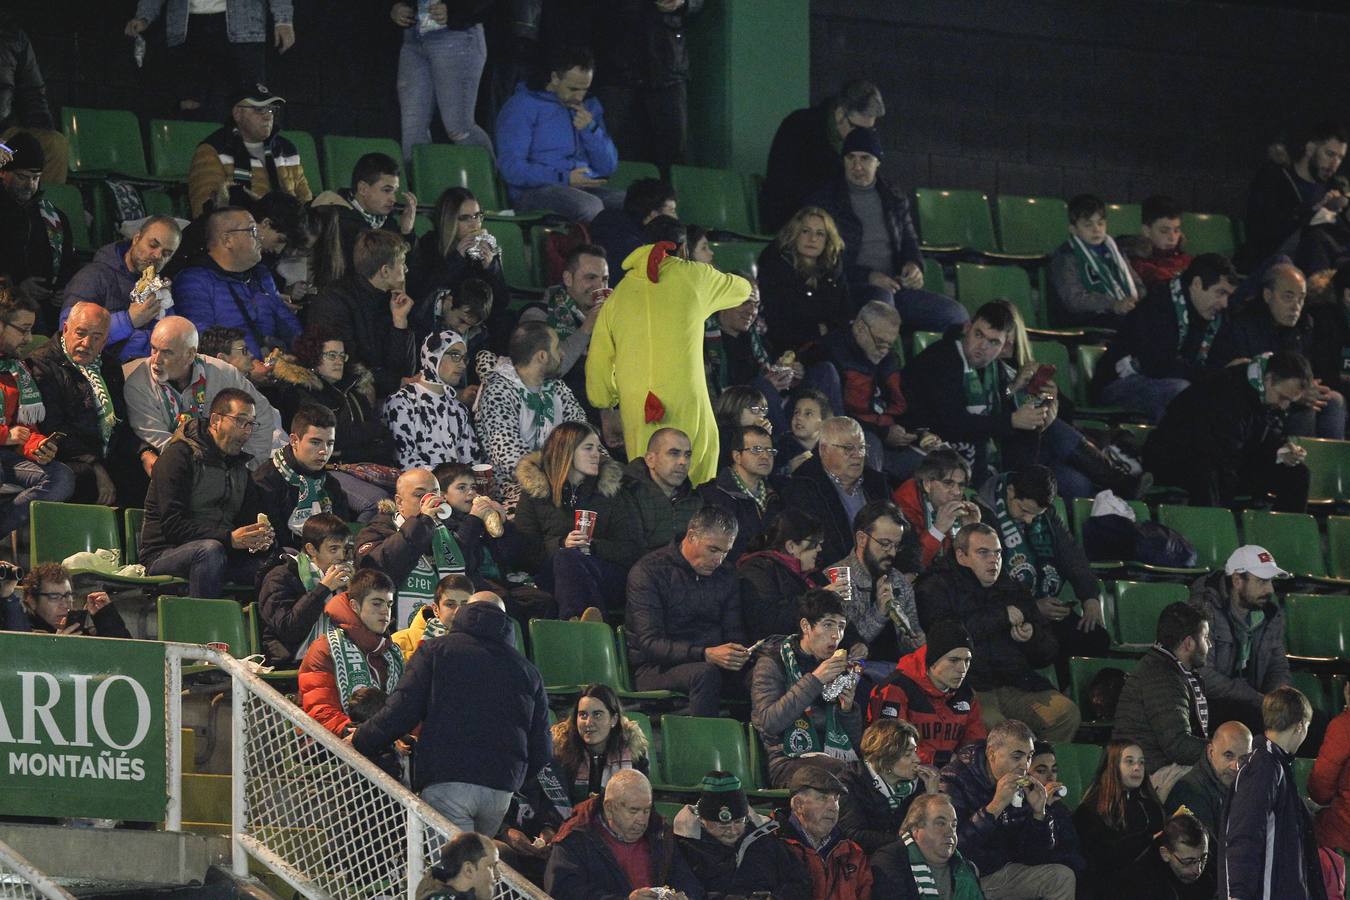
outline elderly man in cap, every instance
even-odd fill
[[[439,864],[426,872],[417,887],[416,897],[433,900],[492,900],[499,877],[498,867],[499,857],[497,847],[491,839],[472,831],[462,831],[442,847]]]
[[[837,827],[840,808],[840,797],[847,789],[837,777],[823,767],[807,765],[794,770],[789,783],[790,798],[788,814],[784,817],[782,809],[776,813],[781,826],[777,835],[809,876],[811,900],[865,900],[871,896],[873,879],[868,857],[857,843],[844,837]]]
[[[286,102],[260,84],[246,84],[234,92],[231,114],[232,122],[211,133],[198,145],[191,161],[188,177],[189,200],[194,217],[215,206],[243,205],[272,191],[282,191],[307,204],[314,198],[295,145],[280,134],[276,126],[277,114]]]
[[[55,320],[54,300],[59,306],[60,292],[77,269],[70,223],[64,214],[41,194],[41,181],[44,159],[43,147],[34,136],[20,131],[7,140],[15,155],[0,170],[0,248],[0,275],[6,277],[18,295],[32,299],[39,307],[39,322],[50,326]]]
[[[1238,547],[1229,557],[1222,572],[1213,572],[1196,580],[1191,587],[1191,603],[1206,612],[1210,622],[1211,642],[1205,662],[1198,672],[1209,705],[1211,721],[1238,720],[1257,733],[1262,727],[1261,707],[1264,695],[1281,686],[1293,684],[1284,641],[1285,623],[1281,606],[1274,600],[1273,579],[1289,577],[1265,548],[1251,544]]]

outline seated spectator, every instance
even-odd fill
[[[667,546],[685,533],[690,518],[706,501],[704,495],[695,491],[688,478],[688,470],[692,455],[692,446],[687,435],[675,428],[663,428],[652,434],[643,457],[634,459],[625,467],[623,480],[613,500],[613,512],[607,532],[609,539],[602,557],[627,571],[644,555]],[[735,564],[729,555],[727,564]]]
[[[757,282],[751,276],[746,275],[752,286],[751,296],[738,306],[718,311],[706,322],[703,339],[703,358],[710,396],[717,397],[731,386],[753,384],[771,399],[770,421],[781,429],[787,428],[782,409],[781,394],[805,378],[818,378],[829,385],[835,382],[825,363],[817,363],[809,373],[803,365],[795,360],[795,354],[784,353],[775,360],[765,336],[767,329],[760,314],[760,299]]]
[[[22,604],[26,619],[14,624],[19,627],[6,626],[6,630],[27,631],[46,634],[127,638],[132,636],[108,594],[103,591],[89,593],[80,609],[75,609],[70,574],[63,566],[55,563],[42,563],[30,570],[22,582]]]
[[[578,244],[568,253],[560,284],[550,287],[545,293],[543,305],[530,305],[520,314],[519,323],[544,322],[558,334],[562,353],[560,376],[577,397],[584,402],[585,394],[585,361],[594,325],[604,302],[610,294],[607,255],[604,248],[591,244]]]
[[[261,246],[261,264],[271,276],[281,296],[289,301],[292,308],[303,305],[313,286],[308,281],[298,280],[288,282],[279,270],[283,254],[288,248],[297,254],[311,250],[313,241],[304,224],[308,208],[293,196],[280,191],[274,191],[257,198],[247,195],[239,197],[236,207],[247,211],[253,216],[258,230],[258,240]],[[175,279],[180,271],[190,266],[209,265],[208,240],[209,214],[203,214],[183,229],[178,250],[159,274]]]
[[[1143,285],[1142,294],[1179,276],[1190,264],[1193,257],[1183,249],[1182,210],[1179,204],[1169,196],[1155,195],[1147,198],[1142,202],[1140,235],[1121,240],[1121,248],[1126,254],[1134,273]]]
[[[1093,195],[1083,194],[1071,198],[1067,206],[1069,238],[1050,257],[1050,280],[1056,304],[1056,317],[1063,325],[1078,326],[1086,325],[1115,328],[1137,305],[1144,289],[1143,281],[1128,263],[1108,231],[1105,202]]]
[[[848,322],[854,308],[841,266],[845,247],[830,213],[818,207],[808,206],[795,213],[780,229],[774,242],[765,247],[759,256],[756,274],[768,339],[777,349],[799,353],[826,334],[841,328]]]
[[[749,662],[750,654],[743,642],[744,632],[739,595],[733,572],[722,564],[736,537],[737,520],[716,507],[704,507],[693,515],[683,538],[642,558],[629,572],[625,610],[628,654],[638,690],[676,690],[688,694],[691,716],[717,716],[722,696],[744,691],[735,675]]]
[[[192,216],[196,218],[213,206],[217,208],[237,204],[250,197],[257,198],[273,191],[281,191],[306,204],[314,198],[296,147],[275,128],[276,113],[287,102],[260,84],[251,83],[236,91],[232,100],[231,123],[210,134],[196,147],[188,171],[188,193]]]
[[[858,513],[869,502],[886,499],[889,493],[884,475],[865,467],[866,446],[861,425],[849,418],[840,416],[828,419],[822,424],[816,458],[808,460],[797,469],[782,489],[783,503],[814,515],[824,526],[824,536],[821,554],[824,560],[840,559],[851,551],[857,540],[852,525]]]
[[[486,350],[493,339],[489,332],[487,321],[497,307],[492,287],[482,279],[466,279],[461,285],[457,295],[444,297],[438,328],[442,330],[452,330],[461,334],[467,343],[467,360],[475,360]],[[474,386],[472,391],[466,389],[462,398],[467,405],[471,402],[481,378],[476,368],[471,365],[466,373],[468,385]]]
[[[465,281],[472,278],[485,281],[491,286],[493,295],[502,299],[491,318],[495,321],[505,315],[510,292],[505,280],[496,240],[484,229],[484,213],[476,196],[465,187],[450,187],[443,192],[437,202],[433,216],[434,227],[419,238],[408,260],[407,290],[414,300],[413,327],[420,334],[437,331],[445,301],[443,294],[457,295]]]
[[[677,217],[676,192],[668,183],[657,178],[642,178],[634,181],[627,187],[621,208],[604,208],[591,219],[589,226],[591,238],[604,252],[603,256],[621,263],[636,249],[647,242],[644,229],[657,216]],[[622,280],[624,272],[620,268],[614,280],[615,285]]]
[[[1105,895],[1106,900],[1129,900],[1145,896],[1157,900],[1211,900],[1215,895],[1217,876],[1213,846],[1208,829],[1194,816],[1179,812],[1171,817],[1145,853]]]
[[[919,898],[931,890],[939,896],[962,898],[983,898],[978,871],[956,851],[958,823],[951,801],[940,793],[918,795],[909,808],[900,829],[900,839],[883,848],[873,855],[871,862],[874,878],[873,897]]]
[[[900,828],[911,805],[922,794],[939,792],[939,771],[920,762],[917,750],[919,735],[914,726],[904,720],[880,719],[868,726],[860,743],[861,759],[850,763],[839,776],[847,789],[841,798],[839,828],[844,835],[858,844],[870,857],[879,850],[901,839]]]
[[[839,92],[813,107],[796,110],[783,119],[775,134],[769,151],[760,200],[764,229],[778,228],[803,206],[806,198],[838,174],[839,154],[843,140],[855,129],[875,127],[878,119],[886,113],[880,89],[869,81],[855,80],[844,84]]]
[[[11,14],[3,21],[3,42],[6,49],[3,62],[5,82],[8,86],[0,100],[0,139],[8,141],[22,132],[35,137],[40,143],[47,158],[43,173],[50,183],[66,183],[69,150],[68,141],[62,132],[58,130],[48,105],[44,81],[32,43],[18,21],[18,16]]]
[[[769,483],[775,455],[770,433],[760,426],[752,425],[738,429],[731,451],[732,462],[721,469],[714,481],[700,487],[698,493],[705,504],[719,507],[734,516],[739,521],[736,541],[728,556],[727,564],[734,565],[748,546],[765,531],[770,521],[782,507],[778,493]]]
[[[387,396],[400,386],[401,380],[415,373],[416,346],[414,333],[408,321],[414,304],[404,290],[406,245],[396,236],[377,230],[369,230],[356,237],[351,263],[345,276],[327,287],[310,303],[307,327],[325,333],[342,342],[351,359],[368,369],[374,376],[375,396]]]
[[[352,538],[346,522],[329,512],[310,516],[303,526],[299,543],[301,549],[284,551],[280,560],[263,577],[257,600],[259,613],[262,648],[268,665],[291,669],[303,658],[310,645],[324,634],[332,622],[323,622],[323,610],[333,596],[346,590],[354,572],[351,564]]]
[[[849,627],[845,640],[852,650],[860,642],[866,645],[871,661],[881,661],[877,670],[869,670],[869,677],[885,677],[893,669],[889,662],[916,650],[926,642],[916,609],[914,589],[906,575],[895,568],[895,556],[904,536],[905,526],[901,512],[887,499],[868,502],[853,519],[853,547],[848,555],[831,564],[829,568],[847,568],[852,591],[843,599]]]
[[[270,273],[262,263],[258,228],[250,212],[226,206],[210,214],[207,225],[208,259],[204,264],[183,269],[174,283],[177,312],[192,321],[200,332],[216,325],[242,328],[245,332],[245,343],[254,358],[264,358],[273,347],[288,348],[300,331],[299,321],[279,296]]]
[[[64,288],[76,271],[74,241],[69,221],[59,209],[41,194],[41,177],[45,160],[41,144],[34,135],[19,132],[9,140],[15,152],[13,158],[0,167],[0,272],[18,294],[34,300],[46,331],[51,330]]]
[[[840,797],[846,789],[836,776],[820,765],[803,765],[793,773],[788,785],[791,794],[787,816],[781,808],[775,815],[780,825],[777,836],[809,876],[811,900],[855,900],[872,896],[873,877],[867,856],[858,844],[842,835],[838,827]]]
[[[873,300],[893,306],[911,329],[938,331],[968,321],[967,309],[947,296],[924,290],[923,257],[910,213],[908,197],[878,174],[883,153],[880,135],[873,128],[855,128],[842,140],[842,170],[806,201],[832,214],[843,242],[842,269],[856,307]]]
[[[231,365],[197,354],[198,332],[190,321],[183,317],[171,316],[161,320],[152,333],[149,358],[134,362],[127,371],[124,391],[129,425],[142,442],[139,453],[142,466],[148,478],[159,456],[185,421],[204,421],[217,396],[227,389],[244,393],[252,406],[244,442],[239,449],[245,454],[241,463],[251,470],[260,465],[275,447],[284,445],[286,438],[276,411],[257,389]]]
[[[740,780],[736,775],[723,771],[711,771],[702,779],[698,801],[684,806],[675,817],[673,827],[678,845],[691,870],[710,897],[769,895],[780,900],[810,900],[808,876],[782,842],[773,838],[779,827],[776,821],[767,820],[750,807]]]
[[[901,375],[909,405],[908,419],[914,426],[932,429],[953,445],[971,464],[973,479],[982,483],[995,471],[1007,471],[1035,461],[1054,468],[1061,493],[1067,498],[1095,494],[1094,485],[1110,489],[1128,500],[1148,487],[1141,477],[1119,468],[1079,432],[1059,419],[1057,390],[1051,382],[1036,386],[1030,376],[1017,373],[998,359],[1015,327],[1008,305],[992,301],[981,306],[960,332],[954,328],[912,360]]]
[[[1253,740],[1251,731],[1242,722],[1226,721],[1217,727],[1206,745],[1203,757],[1183,776],[1177,781],[1168,794],[1166,807],[1174,816],[1186,812],[1195,816],[1215,838],[1215,850],[1223,835],[1223,807],[1242,764],[1251,752]]]
[[[836,593],[818,589],[807,592],[799,602],[800,620],[795,634],[770,637],[761,647],[754,663],[751,691],[751,721],[767,753],[770,784],[776,787],[786,786],[794,773],[804,765],[819,765],[837,774],[857,760],[862,734],[862,709],[854,699],[859,675],[841,644],[847,624],[843,604]]]
[[[1245,365],[1230,366],[1193,384],[1176,397],[1144,446],[1144,463],[1160,483],[1184,487],[1193,505],[1232,506],[1238,493],[1261,497],[1272,492],[1276,511],[1303,512],[1306,508],[1311,474],[1305,464],[1306,450],[1287,438],[1283,414],[1311,388],[1313,379],[1308,360],[1299,354],[1284,351],[1257,357]]]
[[[499,849],[490,837],[469,831],[457,834],[441,848],[438,865],[427,870],[416,888],[417,895],[426,898],[468,898],[472,900],[484,900],[495,896],[501,879]]]
[[[433,603],[418,610],[409,626],[394,633],[391,639],[402,651],[405,661],[409,660],[425,639],[444,636],[452,625],[455,612],[467,603],[474,592],[473,581],[465,574],[451,574],[444,576],[437,585]]]
[[[1042,740],[1067,741],[1073,738],[1081,719],[1078,707],[1035,670],[1054,661],[1058,646],[1046,618],[1038,609],[1029,591],[1002,569],[1002,549],[997,532],[988,525],[977,523],[964,526],[953,541],[953,553],[939,558],[915,583],[916,604],[923,627],[948,617],[963,622],[969,630],[974,646],[969,678],[979,700],[986,724],[1010,717],[1029,722]]]
[[[1247,237],[1239,259],[1244,271],[1258,271],[1269,258],[1280,254],[1292,256],[1296,264],[1308,271],[1322,270],[1335,261],[1328,258],[1327,233],[1348,202],[1344,192],[1331,183],[1346,157],[1348,132],[1341,124],[1321,121],[1306,128],[1289,142],[1288,160],[1267,162],[1258,171],[1250,184],[1246,215]]]
[[[1034,745],[1029,775],[1040,783],[1047,793],[1046,813],[1056,834],[1056,849],[1043,861],[1061,863],[1074,871],[1078,885],[1085,886],[1085,874],[1088,865],[1083,853],[1080,837],[1074,825],[1074,810],[1070,809],[1063,800],[1068,788],[1060,781],[1055,746],[1049,742],[1037,741]]]
[[[655,894],[642,888],[666,887],[680,900],[695,900],[704,896],[703,888],[690,870],[661,816],[653,811],[651,784],[643,773],[632,769],[615,772],[604,794],[583,801],[557,834],[546,870],[544,888],[548,895],[559,900],[588,900],[599,897],[640,898]]]
[[[385,400],[380,416],[394,439],[400,468],[432,468],[446,462],[475,463],[483,457],[469,411],[457,397],[455,386],[462,379],[466,366],[466,344],[458,333],[449,330],[432,333],[421,344],[421,366],[417,378],[397,390]]]
[[[535,574],[540,586],[554,594],[560,618],[578,617],[598,599],[607,606],[620,607],[624,595],[624,569],[610,560],[616,514],[614,498],[622,482],[622,467],[601,455],[598,434],[586,423],[564,422],[550,434],[542,449],[523,458],[515,471],[522,491],[513,522],[522,539],[520,562],[524,569]],[[577,514],[580,510],[595,513],[589,531],[581,529]]]
[[[1165,820],[1162,807],[1146,778],[1144,754],[1138,745],[1124,740],[1111,740],[1105,748],[1095,775],[1073,817],[1073,823],[1081,840],[1088,866],[1084,877],[1086,889],[1100,895],[1114,887],[1149,849],[1155,834],[1161,831]]]
[[[1212,716],[1217,722],[1233,719],[1259,730],[1262,697],[1281,685],[1293,684],[1284,640],[1285,619],[1273,591],[1273,579],[1290,577],[1263,546],[1245,545],[1231,553],[1222,571],[1203,576],[1191,584],[1191,603],[1204,610],[1211,624],[1211,645],[1205,662],[1199,673]]]
[[[977,500],[982,520],[998,530],[1006,572],[1031,593],[1041,614],[1047,619],[1059,645],[1059,659],[1066,663],[1069,656],[1106,656],[1112,641],[1105,623],[1098,583],[1084,552],[1054,508],[1058,484],[1052,471],[1043,466],[1030,464],[1012,473],[993,477],[982,487]],[[1081,606],[1081,612],[1059,598],[1066,583]]]
[[[551,52],[543,86],[521,83],[499,112],[496,125],[498,168],[512,204],[518,209],[546,209],[573,221],[590,222],[603,208],[620,208],[624,195],[605,186],[618,164],[618,154],[606,129],[600,100],[587,96],[594,73],[594,58],[588,49],[560,46]]]
[[[1147,416],[1150,422],[1157,423],[1172,400],[1203,373],[1221,327],[1229,300],[1238,285],[1238,276],[1230,261],[1217,254],[1199,254],[1177,278],[1155,286],[1122,323],[1096,367],[1091,384],[1091,397],[1095,403],[1118,405]]]
[[[747,547],[747,551],[735,564],[748,640],[752,642],[775,635],[791,634],[798,629],[799,599],[810,590],[824,588],[843,598],[850,587],[843,582],[828,583],[817,567],[821,546],[822,531],[819,521],[810,514],[791,507],[785,507],[770,520],[765,532]]]
[[[965,678],[971,667],[973,642],[965,627],[958,621],[947,619],[932,622],[926,634],[927,644],[900,659],[893,674],[872,690],[867,718],[871,722],[892,719],[911,724],[917,731],[917,759],[926,766],[943,767],[958,748],[985,739],[987,730],[982,719],[979,699]]]
[[[517,465],[525,456],[540,449],[551,432],[563,422],[587,422],[586,413],[569,387],[559,379],[562,357],[558,334],[550,327],[538,321],[519,325],[512,334],[509,357],[500,359],[490,374],[485,377],[475,404],[474,424],[479,434],[485,438],[488,462],[493,466],[497,494],[509,507],[513,507],[522,490],[515,477]]]
[[[292,419],[288,443],[272,452],[271,456],[254,471],[253,478],[259,489],[259,506],[278,527],[278,544],[283,547],[298,547],[305,523],[314,514],[331,513],[344,522],[352,518],[348,502],[337,479],[325,471],[333,449],[336,419],[326,407],[310,405],[300,409]]]
[[[253,377],[255,358],[248,347],[242,328],[215,325],[203,330],[199,330],[199,343],[198,352],[205,357],[217,359],[232,366],[245,378]]]
[[[728,386],[713,400],[713,409],[719,437],[719,467],[730,465],[732,448],[738,445],[740,438],[740,429],[750,426],[757,426],[772,434],[774,426],[768,417],[772,409],[766,396],[756,385],[741,384]]]
[[[956,450],[949,447],[940,447],[927,454],[914,472],[914,476],[900,485],[892,495],[892,499],[902,513],[907,527],[905,540],[901,549],[901,566],[910,570],[922,572],[938,557],[950,551],[952,539],[962,526],[980,520],[982,513],[975,503],[966,499],[965,490],[970,484],[970,465]]]
[[[803,385],[794,390],[788,402],[789,428],[779,434],[776,441],[777,454],[774,477],[785,481],[803,464],[816,455],[823,422],[835,415],[830,401],[823,392],[807,385]]]
[[[1033,751],[1033,731],[1016,719],[1006,719],[991,727],[987,740],[962,748],[940,773],[944,793],[950,797],[956,816],[958,837],[967,857],[981,873],[980,884],[987,898],[1041,897],[1047,900],[1073,900],[1076,879],[1072,869],[1060,863],[1043,863],[1057,849],[1058,837],[1046,812],[1048,797],[1045,787],[1028,773]]]
[[[1117,704],[1112,739],[1132,742],[1141,748],[1153,787],[1161,800],[1166,802],[1172,785],[1203,757],[1209,734],[1209,708],[1197,670],[1205,664],[1210,644],[1210,625],[1204,610],[1179,601],[1166,607],[1158,617],[1156,641],[1127,678]]]
[[[1315,350],[1315,330],[1322,325],[1304,305],[1307,289],[1303,274],[1291,265],[1279,263],[1265,269],[1261,299],[1254,298],[1235,314],[1226,318],[1215,341],[1213,360],[1216,367],[1285,350],[1311,357]],[[1287,433],[1294,435],[1338,439],[1345,439],[1346,408],[1344,396],[1315,378],[1309,391],[1287,413]]]
[[[1319,845],[1337,850],[1343,853],[1350,849],[1350,784],[1345,779],[1345,771],[1350,755],[1350,683],[1342,684],[1341,699],[1346,708],[1329,723],[1307,784],[1308,795],[1312,802],[1322,807],[1316,815],[1316,837]]]
[[[1300,795],[1294,769],[1294,756],[1306,737],[1312,720],[1312,707],[1302,692],[1284,685],[1267,694],[1263,703],[1264,736],[1254,742],[1254,750],[1240,770],[1224,812],[1225,834],[1219,863],[1217,896],[1239,898],[1254,897],[1317,900],[1327,895],[1312,818]]]
[[[570,714],[551,728],[555,768],[573,803],[580,803],[590,797],[604,794],[606,786],[617,773],[626,770],[635,770],[647,775],[650,764],[650,748],[641,727],[634,721],[623,716],[622,704],[614,690],[607,685],[596,683],[583,688]]]
[[[1350,262],[1336,269],[1314,274],[1309,280],[1309,305],[1317,324],[1308,353],[1314,372],[1321,384],[1346,396],[1350,396]]]
[[[107,308],[112,315],[109,342],[123,364],[150,354],[150,332],[172,304],[172,298],[166,287],[147,295],[144,299],[133,299],[133,293],[148,271],[151,276],[163,269],[173,257],[181,239],[180,227],[172,216],[158,215],[146,218],[130,241],[116,241],[99,248],[91,262],[79,270],[66,285],[61,314],[61,324],[75,303],[88,302]]]
[[[367,153],[358,159],[351,174],[350,187],[327,191],[314,198],[314,207],[333,206],[338,210],[336,223],[343,257],[349,269],[355,263],[355,247],[361,233],[371,229],[385,232],[407,251],[415,241],[414,228],[418,200],[409,190],[402,193],[403,206],[395,220],[394,216],[400,185],[400,167],[397,161],[384,153]],[[330,173],[330,178],[336,182],[338,173]]]
[[[275,532],[263,513],[263,499],[246,466],[245,442],[259,422],[252,396],[236,388],[224,388],[213,397],[207,418],[187,418],[166,444],[151,474],[140,541],[140,557],[149,575],[173,575],[188,580],[190,597],[220,598],[226,581],[250,585],[264,557],[258,555],[275,544]]]

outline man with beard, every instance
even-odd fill
[[[1350,202],[1343,190],[1332,185],[1332,180],[1346,157],[1348,132],[1337,123],[1317,123],[1289,143],[1292,163],[1268,162],[1255,176],[1249,190],[1247,213],[1247,241],[1238,260],[1244,271],[1258,271],[1270,257],[1281,254],[1290,255],[1304,271],[1317,271],[1329,266],[1327,238],[1333,245],[1342,243],[1335,236],[1337,217]]]
[[[0,275],[7,277],[17,293],[35,301],[48,327],[55,317],[52,304],[76,270],[73,235],[67,217],[40,193],[44,156],[41,145],[31,134],[20,132],[12,136],[8,142],[15,151],[13,158],[0,169],[0,256]]]
[[[884,660],[883,669],[872,676],[883,678],[889,675],[892,668],[890,662],[918,649],[926,640],[917,612],[913,587],[907,578],[895,568],[895,557],[906,530],[903,516],[894,503],[884,499],[870,502],[861,509],[853,521],[853,548],[848,555],[832,564],[832,568],[847,568],[853,594],[844,603],[850,628],[844,640],[850,647],[860,642],[867,645],[867,656],[874,660]]]
[[[144,276],[161,272],[177,251],[181,238],[180,228],[173,216],[157,215],[145,219],[131,241],[115,241],[99,249],[91,262],[76,273],[65,287],[61,323],[77,302],[90,302],[104,307],[112,313],[108,342],[123,364],[150,355],[150,333],[170,305],[163,302],[169,298],[167,289],[158,290],[141,299],[133,300],[132,293]]]
[[[1243,762],[1253,749],[1253,735],[1247,726],[1237,721],[1226,721],[1215,729],[1213,736],[1206,746],[1204,756],[1191,770],[1176,783],[1168,797],[1167,808],[1174,816],[1188,811],[1195,816],[1218,842],[1222,841],[1222,814],[1223,806]]]
[[[1145,897],[1155,900],[1208,900],[1215,896],[1217,865],[1212,862],[1214,845],[1206,828],[1197,817],[1179,812],[1170,818],[1155,842],[1157,852],[1147,852],[1137,865],[1132,866],[1123,883],[1109,895],[1110,900],[1134,900]]]

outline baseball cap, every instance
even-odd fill
[[[1225,565],[1225,573],[1229,575],[1241,573],[1248,573],[1264,579],[1288,577],[1290,573],[1278,567],[1271,553],[1261,546],[1255,545],[1245,545],[1236,549],[1230,556]]]
[[[837,794],[841,795],[847,793],[847,789],[837,777],[822,767],[808,764],[797,769],[792,775],[788,785],[790,794],[794,795],[805,789],[810,788],[824,793]]]
[[[285,99],[271,92],[268,87],[260,83],[244,83],[234,92],[232,106],[245,106],[258,109],[285,104]]]

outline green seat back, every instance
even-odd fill
[[[1041,324],[1039,312],[1033,299],[1030,279],[1026,271],[1020,267],[1011,265],[997,266],[963,262],[956,262],[955,267],[956,296],[960,303],[973,315],[979,307],[988,302],[1007,298],[1021,313],[1027,327],[1037,327]]]
[[[414,223],[414,234],[419,238],[434,229],[434,224],[429,216],[420,213],[415,216]]]
[[[413,147],[411,177],[414,191],[422,205],[435,205],[445,190],[452,187],[466,188],[473,192],[483,210],[500,210],[503,204],[499,194],[491,157],[485,148],[476,146],[443,144],[420,144]]]
[[[983,252],[998,250],[987,195],[977,190],[952,190],[932,188],[918,188],[915,192],[916,226],[924,246],[930,248],[965,249]]]
[[[944,271],[941,262],[932,256],[924,258],[924,289],[937,294],[948,295],[948,290]]]
[[[90,233],[81,193],[74,184],[44,184],[42,188],[43,196],[59,209],[69,221],[75,250],[87,252],[95,249]]]
[[[139,562],[139,538],[145,515],[145,509],[130,507],[124,510],[123,519],[123,540],[124,560],[125,564],[134,564]]]
[[[49,562],[60,563],[74,553],[102,549],[121,550],[121,539],[114,509],[108,506],[34,501],[29,507],[30,549],[30,567]]]
[[[1325,713],[1330,718],[1338,714],[1340,710],[1332,705],[1327,683],[1315,672],[1304,669],[1291,670],[1292,685],[1307,697],[1315,712]]]
[[[1083,528],[1091,514],[1094,497],[1078,497],[1073,499],[1072,509],[1073,513],[1072,520],[1074,534],[1079,545],[1083,546]],[[1145,501],[1131,500],[1129,504],[1136,514],[1136,522],[1141,523],[1148,521],[1152,516]],[[1108,628],[1110,624],[1108,619]]]
[[[1081,709],[1085,709],[1084,699],[1087,687],[1098,672],[1106,668],[1117,668],[1127,673],[1131,672],[1137,663],[1135,659],[1116,658],[1072,657],[1069,660],[1069,696]],[[1086,711],[1083,716],[1086,720]]]
[[[1326,523],[1330,562],[1329,574],[1337,578],[1350,579],[1350,516],[1329,516]]]
[[[649,162],[620,160],[614,173],[609,176],[606,186],[611,189],[626,192],[629,186],[635,181],[645,178],[660,179],[660,171],[656,165]],[[684,210],[679,210],[682,216]]]
[[[217,123],[155,119],[150,122],[149,142],[151,174],[157,177],[186,181],[191,161],[198,145],[208,136],[221,127]]]
[[[660,757],[653,735],[653,726],[649,715],[643,712],[624,708],[623,715],[637,724],[646,738],[648,746],[648,761],[650,771],[655,778],[660,771]]]
[[[744,786],[756,784],[749,761],[745,726],[736,719],[666,715],[661,718],[663,783],[696,788],[708,771],[719,770],[731,772],[740,778]]]
[[[325,135],[322,142],[322,159],[329,186],[336,188],[349,186],[355,164],[363,155],[376,152],[383,153],[401,164],[402,152],[397,142],[388,138],[377,138]],[[401,178],[401,191],[409,185],[406,171]]]
[[[1300,797],[1308,797],[1308,782],[1316,760],[1304,757],[1295,757],[1294,766],[1295,783]]]
[[[714,265],[719,271],[748,275],[757,278],[757,265],[760,255],[769,243],[754,241],[722,241],[709,244],[714,254]]]
[[[544,286],[528,255],[520,226],[515,221],[488,220],[484,226],[498,241],[501,261],[506,282],[509,287],[530,290],[542,290]]]
[[[1219,253],[1229,258],[1233,255],[1235,248],[1234,228],[1231,219],[1225,215],[1214,213],[1197,213],[1185,212],[1182,217],[1182,229],[1184,237],[1184,249],[1193,255],[1210,252]]]
[[[1007,253],[1023,255],[1048,255],[1067,239],[1067,204],[1060,198],[1027,196],[999,195],[996,200],[1001,250]]]
[[[1184,584],[1169,582],[1148,582],[1116,581],[1113,586],[1115,597],[1116,617],[1115,632],[1119,644],[1150,645],[1155,641],[1158,618],[1164,608],[1176,602],[1186,602],[1189,598],[1189,590]]]
[[[1345,612],[1347,602],[1345,596],[1329,595],[1291,594],[1285,597],[1286,643],[1288,653],[1292,655],[1343,659],[1350,654],[1350,630]]]
[[[548,689],[576,688],[593,683],[604,683],[617,690],[622,687],[613,633],[608,625],[602,622],[573,622],[556,620],[534,619],[529,624],[532,658]]]
[[[1307,452],[1306,464],[1311,476],[1309,500],[1319,502],[1350,500],[1350,441],[1312,438],[1299,438],[1298,442]]]
[[[1245,543],[1260,545],[1271,553],[1280,567],[1296,575],[1322,577],[1328,574],[1322,555],[1320,536],[1316,521],[1311,515],[1248,509],[1242,513]]]
[[[672,165],[669,178],[678,195],[678,208],[681,220],[710,229],[727,230],[747,235],[754,233],[746,198],[745,184],[740,174],[732,170],[678,165]]]
[[[1072,399],[1078,399],[1078,389],[1074,374],[1074,370],[1067,347],[1058,341],[1048,340],[1044,341],[1032,341],[1030,345],[1031,357],[1040,363],[1054,365],[1056,369],[1054,380],[1062,396]]]
[[[230,656],[241,658],[250,654],[251,646],[245,627],[243,611],[239,603],[233,600],[184,597],[161,595],[157,601],[158,636],[160,640],[198,644],[217,642],[228,643]]]
[[[320,165],[318,151],[313,137],[308,131],[292,130],[284,130],[278,134],[290,141],[296,148],[302,168],[312,192],[316,196],[322,191],[326,183]],[[350,170],[344,176],[345,180],[338,184],[328,186],[335,188],[349,186]]]
[[[1142,226],[1142,206],[1137,203],[1107,203],[1108,232],[1114,236],[1133,236],[1138,235]]]
[[[147,215],[162,215],[177,216],[177,211],[173,198],[166,190],[151,188],[140,188],[139,193]]]
[[[938,332],[920,331],[916,331],[913,335],[913,353],[915,357],[929,346],[941,340],[942,334]]]
[[[1076,807],[1081,801],[1082,797],[1094,778],[1103,750],[1100,745],[1063,742],[1055,745],[1056,761],[1060,780],[1069,790],[1064,802],[1071,808]]]
[[[64,131],[69,145],[69,172],[79,174],[110,172],[131,176],[144,176],[148,174],[138,121],[134,113],[124,110],[65,107],[62,114]]]
[[[1083,387],[1085,396],[1090,385],[1098,362],[1105,353],[1107,349],[1106,345],[1078,344],[1076,350],[1077,371],[1079,382]]]
[[[1157,509],[1157,521],[1180,532],[1192,542],[1197,552],[1197,565],[1214,570],[1222,567],[1230,555],[1239,545],[1236,527],[1231,511],[1225,508],[1185,506],[1162,504]]]

